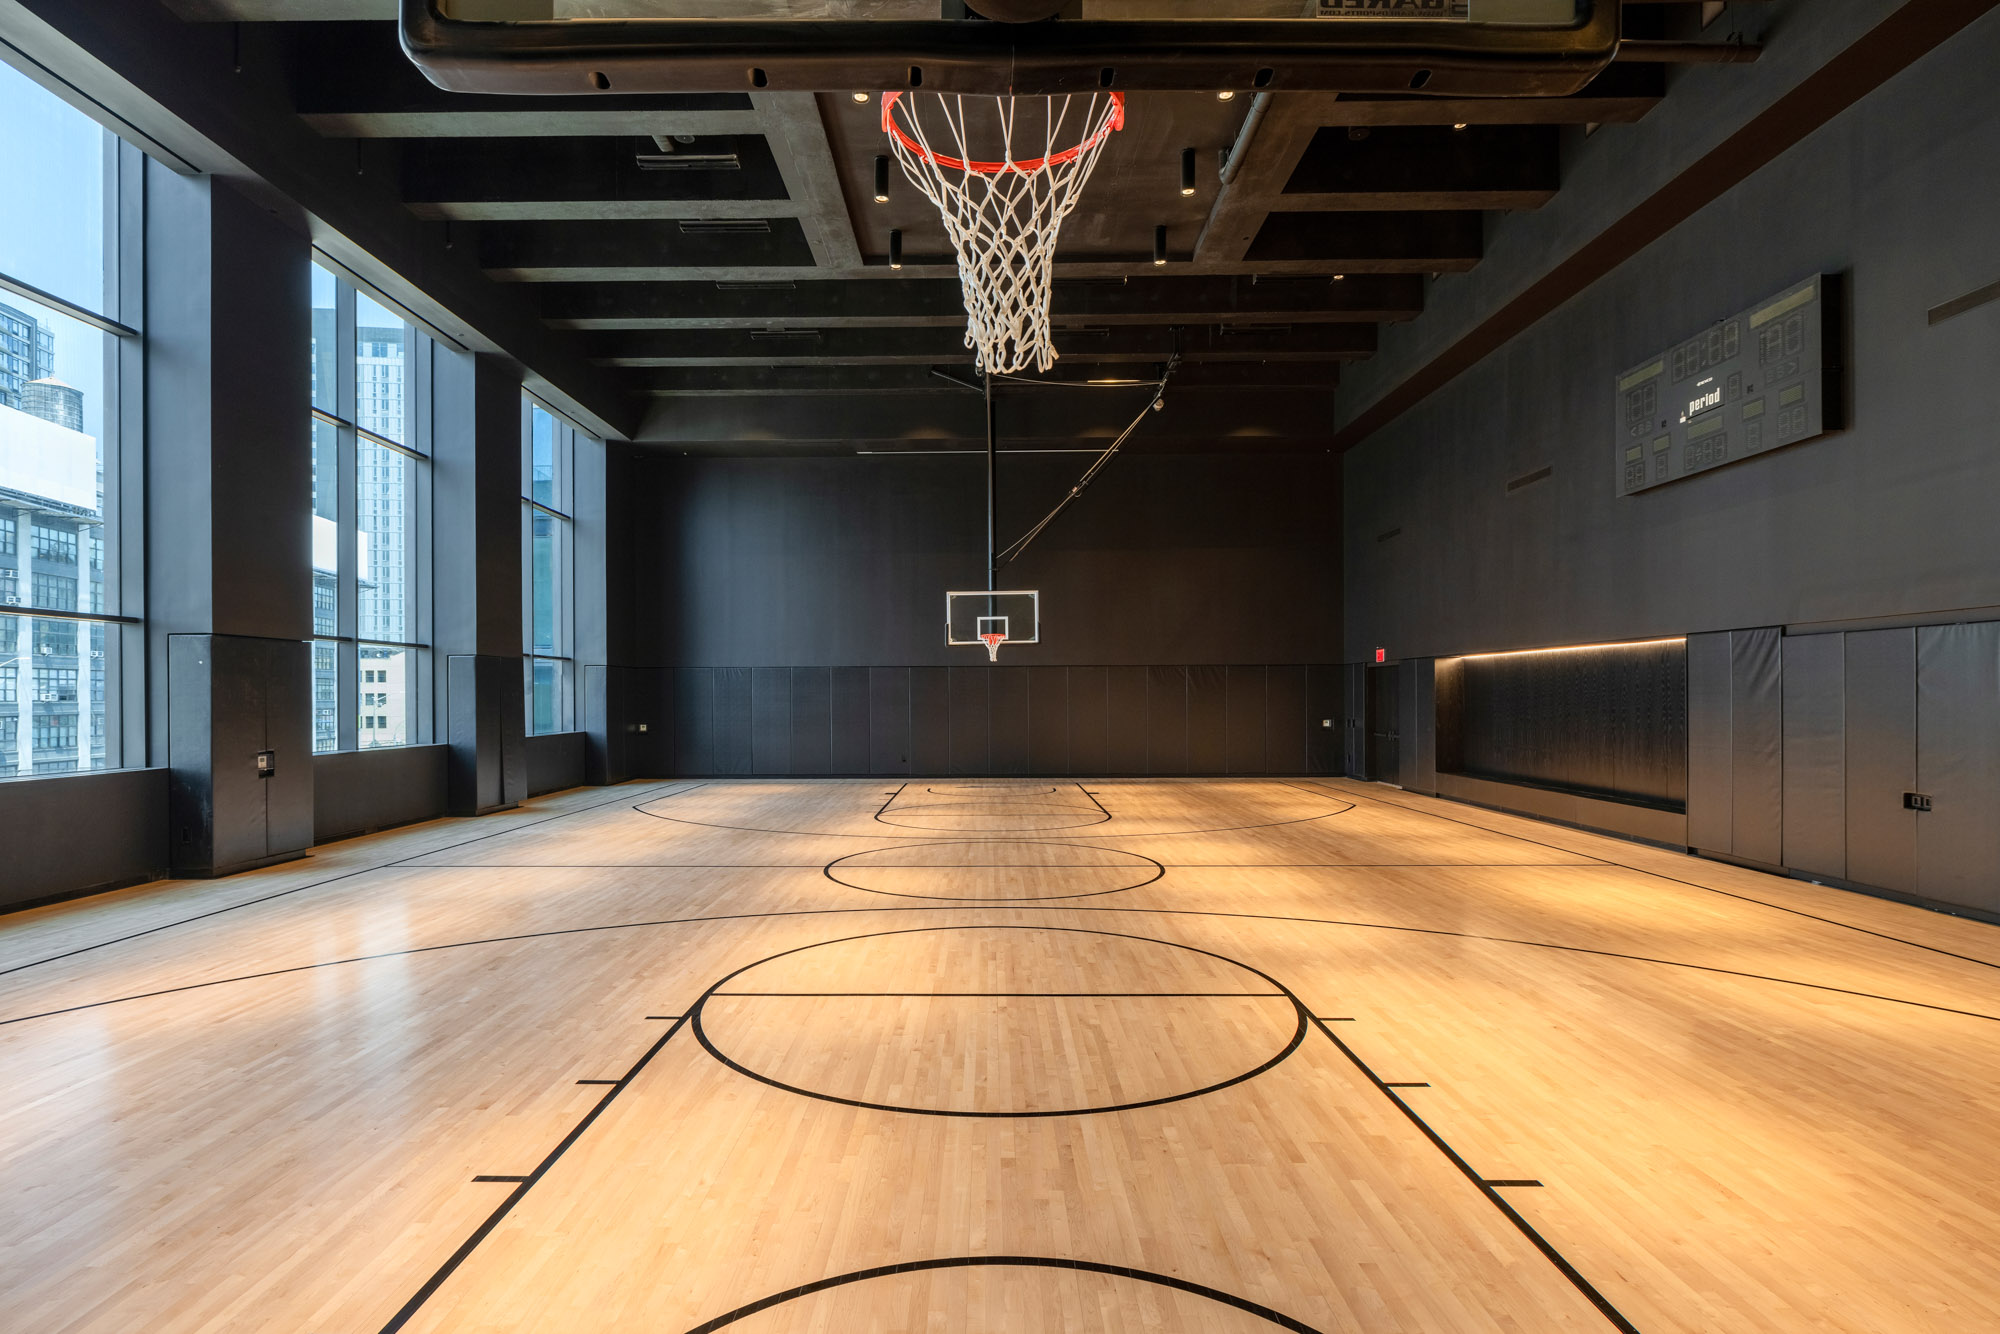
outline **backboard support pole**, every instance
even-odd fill
[[[992,374],[989,370],[984,375],[986,445],[986,587],[989,592],[997,589],[997,421]]]

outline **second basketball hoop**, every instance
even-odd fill
[[[1053,259],[1062,220],[1074,209],[1108,137],[1125,124],[1122,92],[1044,96],[975,96],[887,91],[882,98],[882,126],[906,175],[938,208],[956,253],[968,321],[966,343],[988,374],[1011,374],[1030,368],[1046,372],[1056,360],[1050,320]]]

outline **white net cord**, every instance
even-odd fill
[[[968,323],[965,341],[986,373],[1011,374],[1032,367],[1045,373],[1057,359],[1051,328],[1052,267],[1061,222],[1074,208],[1110,133],[1123,125],[1123,96],[1115,94],[974,98],[947,94],[884,94],[884,128],[906,176],[937,206],[956,253]],[[968,100],[977,114],[989,101],[997,118],[998,160],[975,160],[967,131]],[[1017,123],[1018,108],[1047,103],[1040,125]],[[1061,148],[1066,122],[1076,137],[1073,147]],[[1027,154],[1017,150],[1017,133]]]

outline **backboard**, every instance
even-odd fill
[[[987,649],[990,657],[996,657],[999,646],[1039,642],[1039,592],[1032,590],[1006,590],[1002,591],[947,591],[947,646],[979,646]]]
[[[825,92],[906,90],[1025,95],[1138,90],[1216,91],[1305,90],[1471,96],[1560,96],[1579,90],[1607,66],[1619,47],[1619,0],[1067,0],[1053,20],[1002,23],[977,16],[978,0],[400,0],[403,48],[435,84],[455,91],[554,95],[782,90]]]

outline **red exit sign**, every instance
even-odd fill
[[[1374,658],[1375,663],[1382,664],[1386,662],[1386,650],[1382,648],[1376,648]]]

